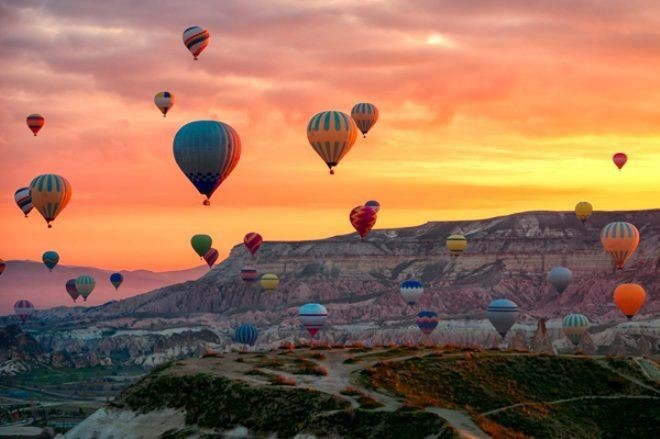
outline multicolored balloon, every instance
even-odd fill
[[[26,119],[27,127],[33,132],[34,136],[37,136],[37,133],[41,130],[45,123],[45,119],[42,115],[38,114],[30,114]]]
[[[164,91],[156,94],[154,98],[154,102],[155,104],[163,114],[164,118],[168,112],[173,106],[175,103],[175,96],[172,92]]]
[[[65,287],[67,292],[74,302],[75,303],[77,299],[80,295],[76,287],[76,279],[70,279],[66,282]]]
[[[589,327],[590,323],[587,317],[581,314],[570,314],[565,316],[562,323],[562,328],[564,333],[574,346],[577,346]]]
[[[254,345],[258,337],[258,330],[254,325],[250,324],[242,324],[237,328],[235,330],[234,339],[239,343],[247,345],[252,346]]]
[[[503,339],[509,330],[514,324],[518,318],[519,313],[517,305],[513,301],[506,299],[496,299],[490,303],[487,309],[487,314],[490,321],[493,326],[501,336]]]
[[[624,153],[620,152],[613,154],[612,160],[619,170],[623,169],[622,168],[626,163],[628,159],[627,155]]]
[[[457,257],[461,255],[467,246],[467,240],[465,236],[461,234],[453,234],[448,236],[446,240],[446,245],[450,252],[451,256]]]
[[[208,31],[198,26],[191,26],[183,32],[182,40],[187,49],[191,52],[195,60],[197,60],[199,55],[208,45],[210,41],[210,35]]]
[[[323,305],[315,303],[309,303],[299,307],[299,318],[304,327],[305,327],[311,336],[314,337],[324,324],[328,316],[327,310]]]
[[[19,317],[22,323],[25,323],[28,318],[33,314],[35,310],[34,305],[30,301],[26,300],[18,300],[14,305],[14,310],[15,314]]]
[[[30,192],[30,187],[25,187],[23,188],[19,188],[15,193],[14,198],[17,205],[21,210],[24,214],[27,219],[28,215],[33,208]]]
[[[42,256],[42,260],[45,266],[52,272],[52,270],[58,263],[60,258],[57,252],[53,251],[45,251]]]
[[[6,267],[6,262],[5,264],[4,260],[0,259],[0,275],[4,272]]]
[[[211,248],[205,253],[203,257],[206,262],[210,268],[214,265],[217,260],[219,256],[219,253],[217,249]]]
[[[110,281],[111,283],[115,288],[117,290],[123,282],[124,278],[122,274],[118,272],[117,272],[110,274]]]
[[[95,281],[93,277],[88,275],[81,275],[75,279],[75,287],[77,292],[81,295],[86,303],[87,297],[91,294],[95,287]]]
[[[634,316],[642,307],[646,298],[646,293],[644,289],[641,285],[633,283],[629,283],[625,284],[622,284],[616,287],[613,298],[616,305],[630,321]]]
[[[32,203],[45,219],[49,228],[53,226],[51,224],[67,205],[71,197],[72,193],[71,185],[65,178],[55,174],[42,174],[33,179],[30,185],[30,191]]]
[[[548,282],[552,285],[559,294],[563,293],[571,282],[572,280],[572,272],[568,268],[562,267],[553,267],[548,273],[547,278]]]
[[[416,321],[419,328],[425,335],[430,335],[438,325],[439,320],[437,312],[426,310],[418,312],[417,316]]]
[[[379,211],[381,206],[379,202],[374,200],[370,200],[365,203],[364,206],[367,207],[372,208],[377,214]]]
[[[268,292],[274,291],[279,285],[279,279],[277,275],[270,273],[265,273],[260,278],[260,284],[262,288]]]
[[[249,285],[254,283],[259,279],[257,270],[253,267],[249,266],[246,266],[241,269],[240,275],[244,283]]]
[[[250,232],[245,235],[244,240],[244,244],[253,257],[263,243],[263,239],[261,235],[255,232]]]
[[[589,202],[583,201],[576,204],[575,209],[575,214],[582,221],[583,225],[593,213],[593,207]]]
[[[351,223],[360,236],[362,242],[374,226],[377,219],[377,214],[372,208],[363,206],[357,206],[351,210],[349,217]]]
[[[626,222],[613,222],[606,225],[602,230],[600,236],[601,242],[605,251],[611,255],[615,262],[618,269],[622,269],[624,264],[634,253],[639,243],[640,236],[638,230],[633,224]]]
[[[201,258],[211,249],[212,245],[212,239],[209,235],[203,234],[195,234],[191,239],[191,244],[194,250]]]
[[[179,129],[175,136],[173,143],[173,151],[176,162],[186,176],[201,194],[206,195],[203,205],[210,205],[210,198],[223,181],[229,176],[240,160],[241,152],[241,143],[238,133],[230,126],[222,122],[206,120],[190,122]]]
[[[376,106],[370,103],[358,103],[351,109],[351,116],[366,139],[366,134],[377,121],[379,116],[379,112]]]
[[[423,294],[424,289],[422,284],[419,280],[410,279],[401,283],[400,288],[400,292],[404,300],[407,304],[411,306],[416,304],[419,300]]]
[[[333,167],[337,166],[343,157],[349,152],[356,140],[358,128],[352,118],[346,114],[338,111],[326,111],[314,115],[310,120],[307,127],[307,135],[309,142],[313,148],[326,164],[330,170],[330,174],[334,174]]]

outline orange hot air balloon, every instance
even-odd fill
[[[604,248],[612,257],[616,263],[618,269],[622,269],[625,262],[635,251],[639,243],[640,236],[637,228],[632,224],[625,222],[614,222],[606,225],[602,230],[600,237]]]
[[[626,154],[624,153],[618,152],[620,153],[615,153],[612,158],[613,162],[617,166],[619,170],[626,164],[627,160],[628,159]]]
[[[617,306],[629,320],[641,309],[646,297],[646,293],[643,287],[638,284],[631,283],[629,284],[622,284],[616,287],[613,298],[615,303]]]
[[[362,241],[364,241],[364,239],[371,230],[375,223],[377,218],[377,214],[372,208],[364,206],[357,206],[350,212],[349,219],[351,223],[360,236]]]

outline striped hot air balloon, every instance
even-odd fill
[[[375,224],[377,217],[376,212],[371,208],[363,206],[357,206],[351,210],[349,217],[351,223],[360,236],[362,241],[364,240]]]
[[[217,260],[219,256],[219,253],[217,249],[212,248],[207,251],[203,257],[206,262],[210,268],[214,265]]]
[[[57,252],[53,251],[45,251],[42,256],[42,260],[44,264],[49,270],[50,272],[56,266],[59,261],[60,258]]]
[[[239,162],[241,154],[241,143],[238,133],[230,126],[222,122],[214,121],[194,121],[181,127],[174,138],[173,147],[174,156],[177,164],[200,193],[206,196],[205,205],[210,205],[209,199],[219,186],[230,174]]]
[[[624,264],[633,254],[638,246],[640,237],[638,229],[634,225],[627,222],[613,222],[606,225],[601,232],[600,239],[605,251],[609,253],[615,261],[617,268],[622,269]]]
[[[70,279],[65,283],[65,288],[68,294],[73,300],[75,303],[80,294],[76,287],[76,279]]]
[[[279,285],[279,279],[277,275],[270,273],[265,273],[260,278],[260,284],[262,288],[268,292],[274,291]]]
[[[453,234],[448,236],[446,240],[446,246],[450,252],[451,256],[457,257],[461,255],[467,246],[467,240],[465,236],[461,234]]]
[[[435,311],[423,310],[418,313],[417,316],[416,321],[419,328],[426,336],[432,333],[438,325],[439,321],[438,315]]]
[[[372,208],[377,214],[380,210],[381,206],[379,202],[374,200],[370,200],[365,203],[364,206],[367,207]]]
[[[358,128],[352,118],[346,114],[338,111],[326,111],[317,114],[310,119],[307,128],[307,136],[310,144],[317,153],[324,161],[330,169],[330,174],[334,174],[333,167],[337,166],[343,157],[349,152],[356,140]]]
[[[571,342],[576,346],[577,346],[589,327],[589,321],[587,317],[581,314],[570,314],[565,316],[562,323],[562,328],[564,333]]]
[[[253,267],[249,266],[246,266],[241,269],[240,276],[244,283],[249,285],[254,283],[259,279],[257,270]]]
[[[583,201],[576,204],[575,209],[575,214],[582,221],[583,225],[593,213],[593,207],[589,202]]]
[[[24,214],[27,219],[28,215],[33,208],[33,206],[29,187],[25,187],[23,188],[19,188],[15,193],[14,198],[17,205],[21,210]]]
[[[6,267],[6,262],[5,264],[4,260],[0,259],[0,275],[4,272]]]
[[[646,294],[645,290],[641,285],[632,283],[618,285],[615,290],[613,299],[616,305],[630,321],[641,308],[645,302]]]
[[[547,278],[548,282],[552,285],[559,294],[563,293],[572,281],[572,272],[568,268],[562,267],[553,267],[548,273]]]
[[[424,289],[422,284],[419,280],[409,279],[400,284],[400,291],[401,295],[406,303],[411,306],[417,303],[423,294]]]
[[[244,240],[244,244],[253,257],[263,243],[263,239],[261,235],[254,232],[250,232],[245,235]]]
[[[118,272],[116,272],[111,274],[110,279],[111,284],[117,289],[120,287],[123,282],[124,278],[122,274]]]
[[[519,314],[518,307],[513,301],[506,299],[496,299],[490,303],[487,309],[487,314],[490,321],[493,326],[501,336],[503,338],[505,337],[509,329],[513,326],[517,319]]]
[[[27,127],[33,132],[34,136],[37,136],[37,133],[41,130],[45,123],[45,119],[42,115],[38,114],[30,114],[26,119]]]
[[[254,325],[250,324],[241,324],[235,331],[234,338],[236,342],[246,345],[253,346],[258,338],[258,330]]]
[[[210,35],[208,31],[198,26],[191,26],[183,32],[182,40],[187,49],[191,52],[195,60],[197,60],[199,55],[208,45],[210,41]]]
[[[71,185],[65,178],[55,174],[42,174],[33,179],[30,185],[30,192],[33,206],[37,209],[47,222],[49,228],[53,226],[51,224],[67,205],[71,197],[72,193]]]
[[[14,305],[14,310],[15,314],[19,317],[22,323],[25,323],[28,318],[33,314],[35,310],[34,305],[30,301],[26,300],[18,300]]]
[[[362,133],[365,138],[367,133],[377,121],[379,116],[379,112],[376,106],[370,103],[358,103],[351,109],[351,116]]]
[[[313,338],[315,336],[324,324],[328,316],[327,310],[323,305],[315,303],[309,303],[300,307],[298,316],[301,322]]]
[[[82,275],[77,277],[75,281],[75,286],[77,291],[82,297],[85,302],[90,294],[91,294],[95,287],[95,281],[93,277],[88,275]]]
[[[167,91],[163,91],[156,94],[154,98],[154,102],[155,104],[163,114],[164,118],[168,112],[173,106],[175,103],[175,97],[173,93]]]

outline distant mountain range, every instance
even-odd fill
[[[25,260],[9,260],[4,272],[0,277],[0,315],[13,313],[13,305],[17,300],[24,299],[30,300],[37,308],[41,309],[64,305],[69,306],[73,304],[65,289],[66,280],[85,274],[93,276],[96,281],[96,286],[86,304],[92,306],[150,291],[164,286],[197,279],[209,270],[207,266],[201,266],[186,270],[162,272],[154,272],[145,270],[127,271],[121,271],[124,277],[124,281],[118,291],[110,284],[109,277],[113,271],[99,268],[58,265],[51,272],[40,262]],[[82,304],[82,298],[78,298],[78,304]]]

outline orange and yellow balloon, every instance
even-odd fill
[[[376,106],[370,103],[358,103],[351,109],[351,116],[362,133],[365,138],[367,133],[377,121],[379,116],[379,112]]]
[[[353,119],[348,115],[342,112],[336,111],[326,111],[317,114],[310,119],[307,128],[307,134],[309,142],[314,149],[330,169],[330,174],[335,174],[333,169],[350,150],[356,141],[358,129]]]
[[[634,225],[627,222],[614,222],[606,225],[602,230],[600,237],[603,246],[606,252],[610,254],[614,260],[618,269],[622,269],[626,260],[632,256],[638,246],[640,237],[638,229]]]
[[[446,240],[446,245],[452,256],[457,257],[461,255],[467,246],[467,240],[465,236],[461,234],[453,234],[448,236]]]
[[[613,298],[616,305],[629,320],[640,310],[644,303],[646,297],[646,293],[644,289],[641,285],[632,283],[622,284],[616,287]]]
[[[67,205],[71,197],[72,191],[70,183],[65,178],[55,174],[44,174],[38,176],[33,179],[30,185],[30,192],[33,206],[39,211],[46,221],[49,228],[52,227],[51,223],[61,212]]]
[[[584,224],[593,213],[593,206],[589,202],[583,201],[576,204],[575,209],[575,214]]]

